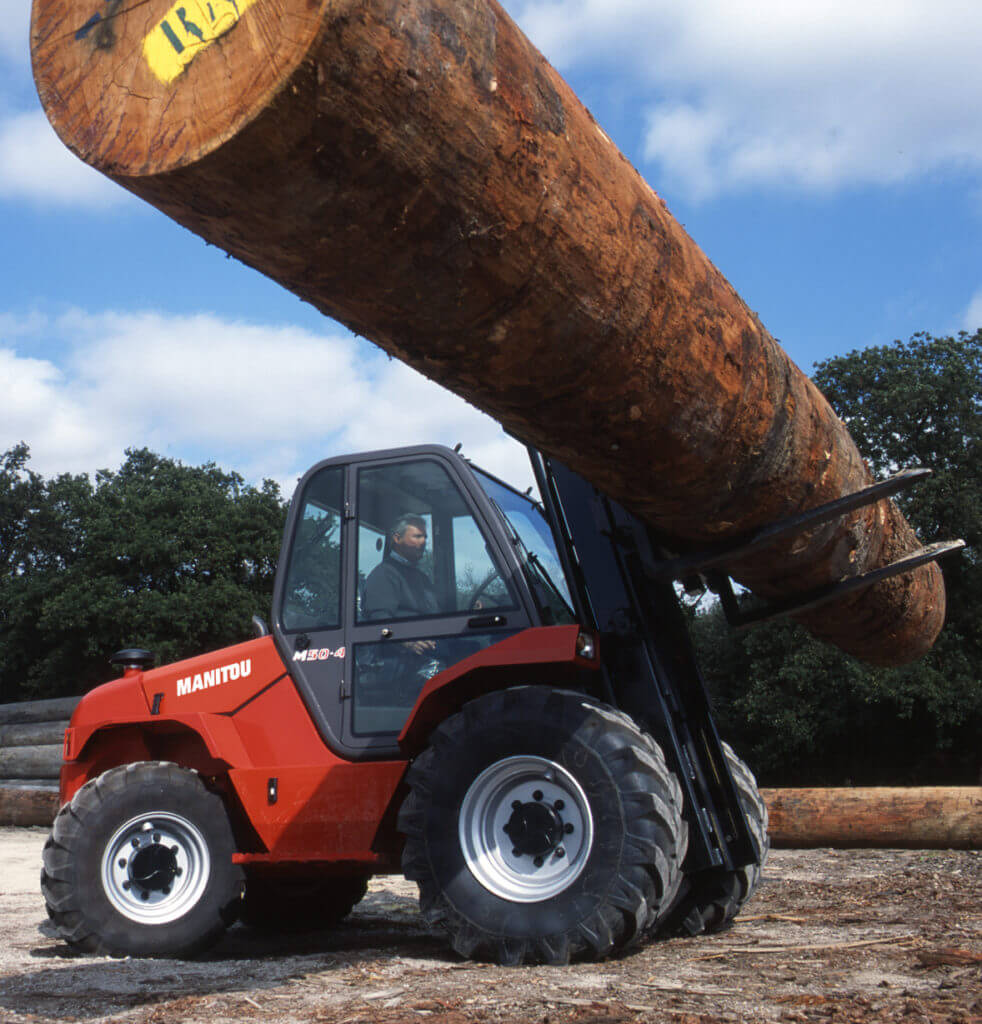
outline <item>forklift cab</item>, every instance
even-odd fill
[[[423,686],[435,675],[481,649],[530,626],[574,621],[557,553],[547,522],[532,501],[441,446],[425,446],[328,460],[312,468],[301,481],[291,507],[278,569],[273,608],[273,635],[327,745],[347,758],[388,757],[398,753],[398,736]],[[401,554],[393,533],[409,519],[427,534],[418,562]],[[533,583],[547,576],[551,585],[529,585],[529,547],[535,548]],[[544,567],[553,566],[555,582]]]

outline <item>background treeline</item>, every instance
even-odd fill
[[[46,481],[30,469],[28,447],[18,444],[0,458],[0,702],[78,694],[114,676],[107,659],[121,647],[144,647],[156,653],[160,664],[247,639],[253,614],[267,616],[286,508],[276,484],[267,480],[260,489],[245,484],[241,477],[213,466],[189,467],[146,450],[130,450],[118,472],[97,472],[94,482],[86,475],[62,475]]]
[[[721,731],[753,766],[764,785],[978,783],[982,759],[982,573],[978,558],[982,516],[982,331],[952,338],[917,334],[908,342],[851,353],[819,364],[814,379],[844,419],[878,477],[908,466],[929,465],[936,475],[899,500],[923,543],[963,537],[971,549],[942,563],[948,591],[948,623],[934,650],[917,664],[894,670],[873,669],[815,640],[786,620],[741,633],[731,632],[714,606],[692,612],[693,631],[716,706]],[[130,451],[119,471],[43,479],[30,468],[28,446],[19,444],[0,455],[0,702],[77,694],[113,676],[106,659],[123,646],[147,647],[164,663],[248,638],[252,614],[267,616],[286,506],[274,482],[256,488],[212,465],[189,467],[146,450]]]
[[[906,467],[929,466],[935,474],[897,499],[924,544],[963,537],[969,550],[941,561],[947,589],[947,624],[933,650],[917,663],[898,669],[874,669],[816,640],[785,619],[742,633],[730,632],[718,609],[695,617],[694,626],[704,672],[715,697],[720,729],[752,765],[764,785],[979,783],[982,766],[982,568],[978,562],[982,537],[982,329],[974,334],[936,338],[920,333],[906,343],[868,349],[819,363],[813,379],[845,422],[878,478]]]

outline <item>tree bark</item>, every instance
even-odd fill
[[[58,778],[62,764],[63,748],[62,743],[27,747],[10,747],[0,748],[0,779]]]
[[[51,744],[62,744],[68,720],[17,724],[0,726],[0,748],[9,747],[21,747]]]
[[[769,831],[774,845],[797,848],[822,846],[839,847],[950,848],[977,849],[982,847],[982,787],[947,787],[883,788],[782,789],[761,790],[770,815]]]
[[[57,790],[13,787],[0,784],[0,826],[50,826],[59,808],[59,795]]]
[[[843,424],[552,69],[494,0],[237,0],[108,0],[33,0],[32,53],[39,94],[53,126],[72,151],[179,222],[497,418],[513,434],[554,455],[685,548],[730,537],[856,490],[871,478]],[[763,597],[788,597],[890,562],[917,545],[896,507],[886,500],[733,567],[733,575]],[[800,618],[814,633],[875,664],[900,664],[927,651],[942,626],[945,606],[940,570],[931,564]]]
[[[0,704],[0,726],[28,723],[62,721],[67,722],[82,697],[72,697],[33,701],[27,701],[5,704]]]

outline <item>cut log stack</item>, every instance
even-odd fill
[[[139,3],[33,0],[32,56],[39,97],[59,136],[75,154],[178,221],[489,413],[514,434],[553,455],[670,536],[680,551],[720,541],[851,493],[870,483],[869,474],[844,425],[495,0],[145,0]],[[789,598],[884,565],[918,546],[894,504],[884,500],[729,567],[736,578],[767,599]],[[945,620],[944,588],[937,565],[930,564],[800,617],[814,633],[875,664],[903,664],[928,650]],[[298,366],[297,386],[330,402],[332,380],[311,381]]]
[[[5,705],[0,705],[0,825],[50,825],[58,808],[58,782],[63,750],[63,737],[71,715],[80,698],[73,697]]]

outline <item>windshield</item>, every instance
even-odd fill
[[[532,589],[545,604],[555,623],[572,623],[576,620],[567,583],[549,526],[539,507],[531,500],[480,470],[472,466],[476,478],[511,528],[518,553]]]

